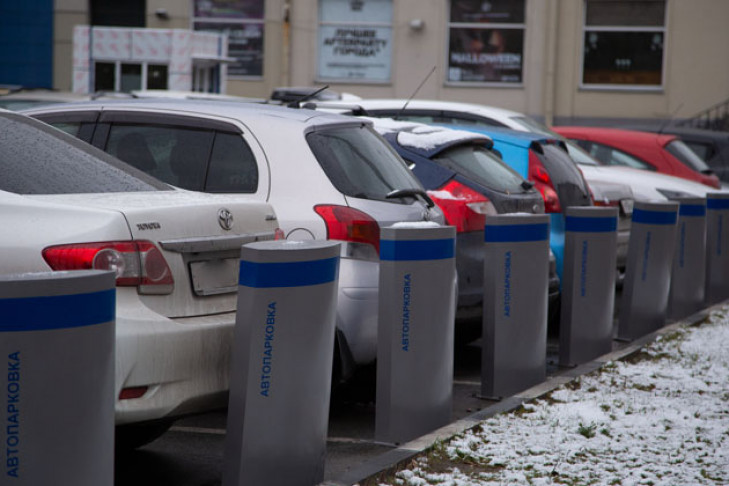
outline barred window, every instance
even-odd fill
[[[585,0],[585,13],[582,82],[584,87],[594,86],[648,87],[660,87],[663,83],[664,47],[665,35],[665,0]]]

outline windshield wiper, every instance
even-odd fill
[[[427,194],[423,189],[413,188],[408,189],[400,189],[394,190],[387,194],[386,197],[388,199],[406,197],[414,197],[418,196],[425,200],[425,201],[429,209],[435,205],[433,201]]]

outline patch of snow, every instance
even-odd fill
[[[421,459],[409,469],[398,473],[394,482],[381,484],[454,486],[562,484],[633,485],[729,485],[729,306],[712,313],[708,321],[698,327],[684,328],[676,334],[667,335],[642,350],[646,358],[634,363],[623,361],[610,363],[598,372],[581,377],[575,384],[558,389],[545,398],[526,404],[520,413],[501,414],[482,422],[480,426],[445,443],[442,450],[454,465],[467,464],[461,471],[456,466],[446,473],[429,471],[427,460]]]

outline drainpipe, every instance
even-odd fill
[[[290,18],[292,5],[291,4],[291,0],[285,0],[282,13],[283,20],[282,25],[282,50],[281,73],[279,86],[290,86]]]
[[[544,88],[544,110],[545,124],[550,127],[553,126],[555,105],[557,93],[556,76],[558,35],[559,33],[559,6],[560,0],[549,0],[547,4],[548,8],[547,21],[546,58],[546,68]]]

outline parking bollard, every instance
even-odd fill
[[[629,341],[650,333],[664,326],[666,318],[671,278],[671,270],[676,240],[677,215],[679,204],[674,202],[640,202],[636,200],[632,217],[631,230],[625,276],[622,293],[618,326],[618,339]]]
[[[562,281],[559,361],[562,366],[571,366],[581,364],[611,351],[613,338],[613,319],[615,295],[615,281],[617,258],[617,226],[618,208],[606,207],[568,207],[566,211],[565,251],[564,268]]]
[[[115,331],[115,278],[112,272],[90,270],[9,275],[0,276],[0,356],[4,367],[0,380],[3,423],[0,429],[1,458],[3,484],[29,486],[45,485],[64,486],[112,486],[114,481]]]
[[[546,376],[547,316],[549,268],[549,215],[492,215],[486,218],[484,256],[484,291],[481,396],[494,398],[507,396],[544,381]]]
[[[707,193],[707,210],[706,223],[707,227],[706,244],[706,271],[705,298],[707,304],[713,304],[729,299],[729,194],[723,193]]]
[[[455,264],[455,228],[424,224],[420,225],[399,225],[381,229],[380,256],[376,415],[375,437],[378,442],[402,443],[449,423],[451,418],[454,357],[454,325],[457,287]]]
[[[312,486],[323,480],[332,372],[340,244],[332,241],[274,241],[247,244],[241,250],[238,301],[231,362],[229,406],[224,458],[223,485]]]
[[[705,301],[706,261],[706,198],[680,198],[675,200],[680,204],[678,216],[677,238],[672,267],[671,282],[669,298],[668,316],[672,319],[678,320],[694,313],[701,309]]]

